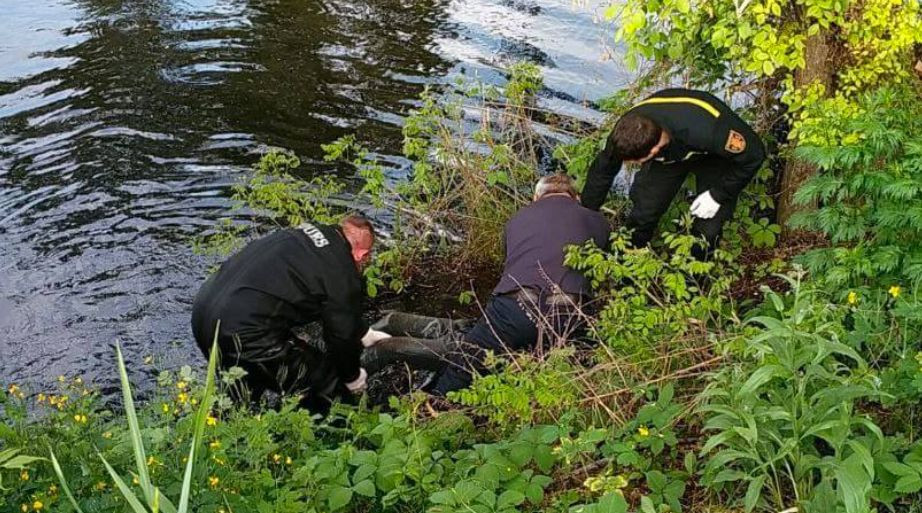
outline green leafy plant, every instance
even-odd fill
[[[487,417],[495,425],[511,431],[532,423],[551,418],[573,406],[576,400],[579,388],[570,376],[575,370],[571,360],[572,350],[557,349],[550,352],[544,360],[526,354],[510,356],[508,360],[494,356],[488,359],[487,364],[497,371],[483,376],[476,376],[470,387],[449,393],[448,397],[463,405],[472,407],[475,413]]]
[[[878,396],[864,359],[841,340],[841,319],[815,296],[816,292],[793,278],[786,278],[792,290],[788,299],[766,289],[766,297],[773,312],[750,319],[748,324],[760,328],[747,336],[741,362],[720,370],[704,394],[707,403],[700,410],[707,418],[703,428],[711,434],[700,453],[708,458],[704,468],[704,483],[716,490],[733,490],[735,485],[745,486],[742,503],[747,512],[757,508],[779,510],[798,505],[809,511],[832,511],[837,503],[849,513],[870,511],[870,493],[875,480],[875,458],[872,443],[883,439],[883,433],[871,419],[856,411],[857,401]]]
[[[723,312],[727,305],[726,294],[733,280],[733,270],[728,264],[729,256],[718,249],[711,261],[703,262],[691,256],[692,248],[701,241],[689,235],[668,233],[664,235],[664,243],[670,256],[662,258],[648,248],[638,249],[632,248],[626,232],[616,232],[612,235],[610,251],[603,251],[590,243],[585,246],[570,248],[565,259],[566,265],[583,272],[597,290],[603,305],[596,321],[597,336],[610,347],[623,350],[624,354],[645,357],[653,353],[657,342],[672,341],[716,321],[723,322]]]
[[[148,469],[149,463],[147,458],[132,394],[129,378],[125,366],[120,344],[116,342],[116,352],[124,405],[137,472],[136,477],[143,494],[143,503],[101,453],[99,456],[112,479],[134,512],[142,513],[163,511],[165,513],[186,513],[189,509],[193,467],[209,413],[214,399],[216,365],[218,349],[216,337],[210,356],[204,393],[195,421],[195,427],[189,451],[179,499],[177,507],[152,483]],[[67,497],[77,512],[83,512],[73,496],[53,450],[49,452],[54,468]]]
[[[859,287],[885,288],[898,283],[913,284],[922,280],[922,177],[922,111],[919,93],[912,88],[890,88],[862,96],[857,115],[832,111],[814,130],[824,132],[837,125],[847,134],[842,140],[801,146],[796,154],[824,171],[805,184],[795,195],[802,203],[818,203],[817,211],[800,214],[792,220],[795,226],[822,232],[835,245],[810,251],[803,258],[804,263],[817,279],[841,290]]]
[[[42,458],[23,455],[19,449],[8,449],[0,451],[0,471],[7,470],[25,471],[30,464],[42,460]],[[4,490],[2,479],[2,473],[0,473],[0,490]]]

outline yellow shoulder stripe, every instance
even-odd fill
[[[720,118],[720,112],[714,107],[705,101],[699,99],[688,97],[656,97],[652,98],[649,98],[636,104],[635,107],[647,104],[680,104],[682,103],[695,105],[703,109],[716,118]]]

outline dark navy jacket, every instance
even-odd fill
[[[583,274],[564,266],[565,247],[569,245],[581,245],[590,240],[603,249],[608,246],[610,227],[606,219],[598,212],[582,207],[578,201],[567,196],[555,196],[545,197],[523,208],[510,219],[505,228],[505,243],[506,257],[501,280],[494,290],[494,294],[504,294],[524,287],[545,290],[553,283],[557,285],[566,293],[588,295],[591,289]]]

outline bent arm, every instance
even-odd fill
[[[322,312],[322,320],[327,352],[333,361],[339,377],[346,382],[354,381],[359,375],[360,359],[363,348],[361,338],[368,329],[361,316],[361,292],[359,287],[353,285],[336,288],[330,288],[330,294],[324,304]]]
[[[711,195],[716,202],[722,204],[729,200],[738,196],[759,170],[766,157],[765,147],[760,138],[750,126],[732,112],[726,122],[718,123],[712,139],[713,145],[709,152],[722,156],[733,163],[732,169],[728,170],[725,178],[721,184],[711,189]]]
[[[589,168],[585,185],[581,195],[581,202],[584,207],[598,211],[604,203],[610,190],[615,177],[621,169],[622,161],[615,153],[609,139],[604,148],[595,158]]]

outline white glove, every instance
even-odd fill
[[[360,368],[360,372],[358,378],[351,382],[344,384],[351,393],[356,394],[363,392],[366,388],[367,374],[366,370],[364,368]]]
[[[391,335],[382,331],[375,330],[370,328],[366,333],[361,339],[363,346],[367,348],[372,346],[379,341],[391,337]]]
[[[693,216],[705,219],[713,218],[721,207],[721,205],[714,200],[709,190],[698,196],[693,202],[690,208],[690,212]]]

